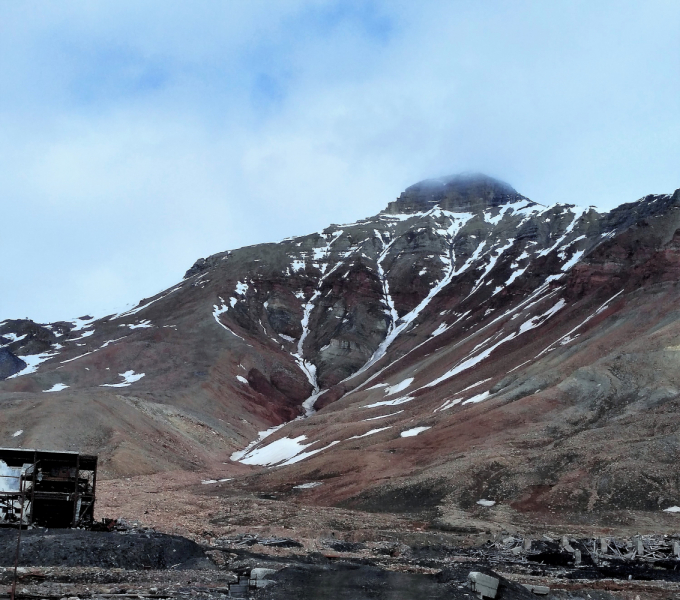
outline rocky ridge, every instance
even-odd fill
[[[677,318],[680,210],[680,193],[649,196],[606,213],[569,205],[543,206],[522,196],[508,185],[477,174],[425,181],[411,187],[377,216],[301,237],[225,252],[197,261],[179,284],[121,314],[40,326],[30,321],[0,322],[5,379],[0,385],[3,445],[70,446],[101,453],[108,476],[194,468],[225,462],[251,486],[281,494],[306,484],[305,501],[389,512],[423,513],[444,526],[457,510],[587,520],[616,523],[631,518],[630,511],[662,511],[680,504],[678,462]]]

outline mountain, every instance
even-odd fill
[[[0,322],[0,432],[2,445],[75,449],[100,453],[104,476],[115,477],[178,469],[193,470],[226,463],[254,489],[286,493],[301,482],[311,483],[306,501],[388,512],[431,511],[444,526],[463,510],[586,522],[621,523],[635,510],[654,517],[680,502],[679,438],[680,410],[680,323],[678,319],[680,260],[680,193],[651,195],[606,213],[572,205],[544,206],[523,196],[506,183],[481,175],[469,174],[423,181],[408,188],[379,215],[305,236],[223,252],[195,262],[180,283],[121,314],[41,325],[25,319]]]

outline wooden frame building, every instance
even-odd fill
[[[32,449],[0,448],[0,525],[21,525],[35,524],[48,527],[63,528],[90,524],[94,519],[97,465],[97,456],[80,454],[76,452],[60,452]]]

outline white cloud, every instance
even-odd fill
[[[332,222],[348,222],[379,211],[408,185],[426,177],[474,169],[500,177],[539,202],[566,201],[609,207],[650,193],[671,191],[678,186],[680,65],[675,61],[680,4],[662,2],[623,6],[618,2],[366,3],[312,1],[227,3],[123,2],[112,3],[63,2],[36,9],[29,4],[4,4],[0,9],[0,105],[4,262],[0,317],[64,318],[98,310],[105,313],[175,283],[196,258],[218,251],[317,230]]]

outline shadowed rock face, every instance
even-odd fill
[[[197,261],[180,283],[122,314],[40,326],[27,320],[0,323],[0,345],[33,367],[0,384],[0,434],[6,442],[101,451],[105,473],[133,474],[227,462],[230,455],[258,438],[258,432],[287,423],[237,458],[256,471],[250,484],[268,490],[289,490],[292,482],[318,479],[324,483],[306,492],[314,501],[366,508],[415,511],[422,496],[423,512],[443,524],[454,509],[487,510],[476,502],[486,498],[511,511],[541,513],[546,520],[572,511],[603,522],[625,509],[657,512],[680,502],[678,460],[679,357],[680,193],[647,197],[604,214],[570,205],[543,206],[520,195],[508,185],[478,174],[424,181],[409,188],[379,215],[296,238],[221,253]],[[8,437],[20,428],[25,433],[18,442]]]
[[[457,212],[476,212],[495,207],[527,200],[509,185],[485,175],[473,173],[427,180],[418,183],[406,189],[395,202],[390,203],[385,212],[390,213],[398,213],[424,211],[429,210],[436,206],[442,209]]]
[[[0,351],[0,379],[5,379],[23,370],[27,366],[25,362],[16,356],[6,348],[2,348]]]

